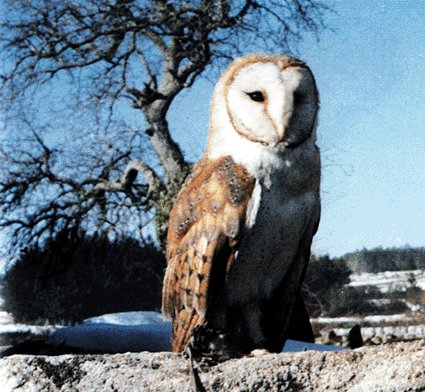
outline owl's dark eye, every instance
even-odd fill
[[[250,97],[251,101],[252,100],[256,102],[263,102],[265,100],[263,95],[261,91],[253,91],[255,92],[250,92],[246,94]]]

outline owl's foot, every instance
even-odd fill
[[[227,335],[204,325],[199,325],[192,332],[192,336],[188,342],[188,346],[194,358],[203,360],[205,362],[219,363],[227,360],[233,358],[241,357],[243,355],[231,341]]]

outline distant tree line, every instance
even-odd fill
[[[349,268],[355,273],[367,272],[372,273],[387,271],[397,271],[408,270],[425,269],[425,248],[414,248],[405,246],[404,248],[392,248],[386,249],[380,248],[376,248],[369,250],[365,249],[344,255],[343,258]]]

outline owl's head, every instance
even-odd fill
[[[288,56],[268,55],[255,55],[238,58],[224,73],[215,87],[211,108],[210,132],[207,149],[207,154],[218,155],[213,153],[224,149],[223,143],[238,143],[244,140],[273,149],[295,148],[313,136],[319,104],[318,93],[313,75],[310,69],[301,61]],[[239,148],[236,144],[232,148]]]

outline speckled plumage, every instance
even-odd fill
[[[284,343],[289,322],[309,258],[311,242],[319,221],[320,211],[320,154],[315,142],[318,95],[313,76],[307,66],[299,60],[284,56],[253,55],[236,60],[217,83],[212,101],[209,139],[204,156],[196,165],[180,191],[170,216],[167,243],[167,265],[163,293],[163,313],[173,319],[172,351],[183,351],[195,327],[201,325],[224,334],[232,346],[242,352],[262,348],[272,351],[279,351]],[[255,102],[251,97],[253,91],[257,93]]]
[[[255,181],[241,166],[236,165],[229,156],[213,161],[204,159],[197,163],[178,195],[169,224],[167,255],[169,262],[164,283],[163,312],[173,318],[173,351],[181,351],[189,339],[191,330],[204,319],[215,290],[224,283],[225,277],[233,262],[236,250],[234,246],[245,224],[244,219],[246,209]]]

